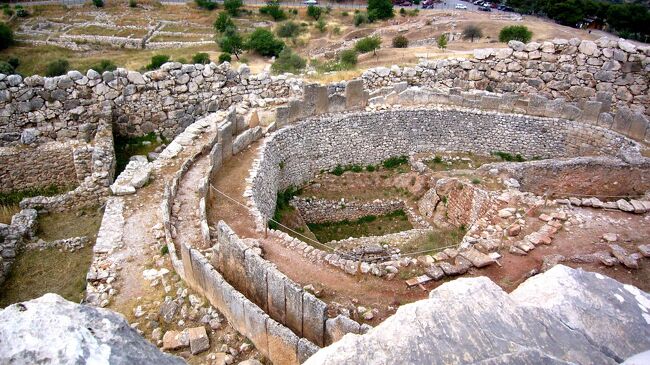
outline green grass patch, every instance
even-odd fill
[[[164,137],[160,137],[152,132],[146,135],[138,137],[132,137],[114,136],[114,140],[116,161],[116,167],[115,176],[118,176],[125,168],[128,163],[130,158],[135,155],[146,155],[156,149],[160,145],[167,142]]]
[[[443,229],[436,230],[433,232],[429,233],[422,237],[417,237],[406,243],[400,247],[401,251],[405,253],[422,251],[427,250],[433,250],[429,253],[435,253],[435,250],[460,243],[466,232],[466,227],[462,226],[461,227],[443,230]]]
[[[50,241],[73,237],[87,236],[93,243],[101,223],[102,213],[96,208],[88,208],[83,210],[51,213],[38,216],[38,229],[37,236],[46,241]]]
[[[392,169],[396,168],[401,165],[408,163],[408,157],[403,155],[401,156],[388,158],[382,162],[382,166],[387,169]]]
[[[505,161],[512,162],[523,162],[527,160],[520,154],[516,154],[514,155],[510,153],[502,151],[494,151],[490,153],[492,154],[491,155],[498,157],[503,160]]]
[[[371,215],[365,216],[353,221],[345,220],[336,222],[318,223],[308,223],[307,225],[312,233],[315,235],[319,242],[325,243],[335,240],[341,240],[351,237],[378,236],[412,229],[412,226],[403,210],[397,210],[386,215],[378,216]]]

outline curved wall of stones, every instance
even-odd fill
[[[490,89],[496,92],[512,92],[542,95],[550,99],[560,98],[580,103],[589,101],[602,104],[602,111],[609,112],[611,107],[627,107],[650,116],[650,98],[648,94],[650,63],[650,47],[638,47],[627,41],[602,38],[594,42],[575,38],[570,40],[558,39],[541,43],[533,42],[526,44],[515,41],[510,41],[505,49],[478,49],[473,52],[474,58],[446,59],[421,62],[417,67],[381,67],[369,70],[362,75],[366,87],[373,89],[405,81],[409,84],[439,88]]]
[[[286,97],[300,90],[301,79],[289,79],[285,76],[272,77],[265,73],[251,75],[247,67],[240,67],[239,71],[232,70],[228,63],[203,65],[182,64],[171,62],[163,65],[160,69],[142,74],[120,68],[100,74],[90,69],[86,74],[71,70],[67,75],[50,78],[35,75],[24,79],[18,75],[0,75],[0,147],[21,143],[21,137],[27,129],[36,138],[30,143],[40,143],[54,140],[62,142],[71,139],[91,139],[97,128],[91,117],[96,109],[112,108],[116,132],[121,135],[138,136],[153,132],[161,133],[167,137],[174,137],[198,118],[220,109],[225,109],[238,102],[248,99],[253,104],[263,99]]]
[[[251,195],[256,209],[258,227],[263,227],[267,219],[273,215],[277,192],[291,186],[299,186],[307,182],[319,171],[333,169],[336,165],[359,164],[375,164],[390,157],[417,152],[432,152],[442,150],[466,151],[481,154],[487,154],[493,151],[519,153],[528,158],[554,158],[587,155],[615,155],[621,148],[635,150],[637,143],[609,130],[572,121],[523,116],[482,113],[454,110],[407,110],[346,114],[306,120],[277,132],[265,142],[263,152],[252,181]]]

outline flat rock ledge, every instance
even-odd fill
[[[0,364],[7,364],[134,364],[176,365],[186,363],[180,358],[166,354],[148,342],[134,330],[122,316],[109,310],[72,303],[55,294],[50,293],[36,299],[11,305],[0,312]]]
[[[431,292],[429,298],[400,307],[397,313],[364,335],[347,334],[339,341],[313,355],[305,364],[513,364],[617,364],[634,355],[650,349],[650,295],[631,285],[625,285],[603,275],[558,265],[544,273],[530,278],[509,295],[486,277],[460,278],[442,285]]]

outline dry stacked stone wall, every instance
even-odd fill
[[[365,112],[310,119],[279,131],[266,141],[252,181],[251,195],[258,214],[258,224],[263,225],[275,210],[276,192],[292,186],[301,186],[322,170],[329,170],[338,165],[361,164],[375,164],[393,156],[406,155],[412,152],[434,152],[438,150],[455,150],[486,154],[495,151],[503,151],[515,154],[519,153],[528,158],[548,158],[571,157],[583,155],[615,155],[622,149],[634,149],[639,147],[636,143],[618,134],[599,127],[572,121],[513,115],[503,115],[454,110],[417,109],[379,112]]]
[[[164,64],[159,70],[143,73],[119,69],[100,74],[91,69],[84,74],[77,71],[69,71],[66,75],[50,78],[35,75],[23,79],[20,75],[0,75],[0,147],[9,145],[39,143],[50,141],[64,142],[71,139],[91,140],[97,126],[90,117],[96,108],[112,107],[116,133],[127,136],[138,136],[153,132],[161,133],[167,137],[174,137],[198,118],[220,109],[225,109],[234,104],[246,100],[255,105],[265,105],[264,99],[286,98],[293,93],[300,93],[300,80],[282,76],[272,77],[266,73],[251,75],[248,67],[244,66],[237,71],[231,69],[228,63],[203,65],[182,64],[172,62]]]
[[[627,41],[604,38],[594,41],[574,39],[556,39],[552,41],[524,43],[516,41],[509,42],[506,49],[476,49],[471,59],[448,59],[425,61],[414,67],[381,67],[369,70],[362,75],[366,87],[373,89],[406,81],[410,85],[427,86],[437,88],[452,88],[490,90],[497,92],[513,92],[529,94],[539,94],[549,99],[561,98],[571,102],[583,103],[589,101],[602,102],[605,113],[611,108],[626,107],[650,116],[649,76],[650,68],[650,47],[638,47]]]

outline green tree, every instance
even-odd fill
[[[46,71],[45,75],[49,77],[59,76],[67,73],[69,69],[69,64],[68,60],[64,59],[57,59],[47,64]]]
[[[220,12],[215,21],[213,25],[214,29],[218,32],[222,33],[226,31],[229,27],[235,27],[235,25],[231,17],[225,12]]]
[[[447,47],[448,39],[446,34],[441,34],[437,39],[437,44],[440,49],[444,49]]]
[[[301,31],[300,25],[292,21],[287,21],[287,22],[279,24],[276,30],[277,35],[282,38],[291,38],[295,37],[299,35]]]
[[[243,51],[244,47],[244,42],[242,38],[234,27],[230,27],[225,30],[223,36],[219,40],[219,45],[222,51],[234,55],[239,61],[239,55]]]
[[[287,18],[286,14],[277,1],[269,1],[267,5],[260,8],[259,11],[262,14],[271,16],[275,21],[279,21],[283,20]]]
[[[472,42],[476,39],[480,39],[483,35],[481,28],[475,25],[467,25],[463,30],[462,35],[463,39],[468,39]]]
[[[92,0],[93,5],[99,8],[104,6],[104,1],[102,0]]]
[[[366,37],[361,39],[355,45],[355,50],[361,53],[367,53],[372,51],[374,56],[376,54],[376,50],[380,48],[381,40],[380,36],[374,36],[370,37]]]
[[[271,67],[272,71],[277,74],[289,72],[294,74],[305,68],[307,62],[297,54],[291,51],[290,47],[284,47],[275,61]]]
[[[354,23],[355,27],[358,27],[363,24],[368,22],[368,19],[366,14],[362,13],[356,13],[354,16]]]
[[[247,48],[254,51],[263,56],[278,56],[284,47],[284,43],[280,40],[276,39],[273,33],[267,29],[263,28],[256,28],[249,38],[247,44]]]
[[[210,11],[216,9],[218,6],[219,5],[215,2],[210,1],[212,0],[195,0],[196,5],[199,7]]]
[[[14,42],[14,34],[11,28],[6,24],[2,22],[0,22],[0,49],[5,49],[12,45]]]
[[[371,12],[373,20],[380,19],[386,19],[394,17],[393,4],[391,0],[368,0],[367,10],[369,18],[371,18]]]
[[[225,0],[224,3],[224,7],[228,13],[234,17],[238,16],[241,8],[243,4],[242,0]]]
[[[322,13],[322,9],[319,7],[313,5],[309,5],[307,8],[307,15],[311,17],[316,20],[318,20],[320,17]]]
[[[409,43],[407,38],[405,36],[401,35],[396,35],[392,40],[392,44],[394,48],[407,48]]]
[[[524,43],[528,43],[531,39],[533,34],[526,26],[520,25],[516,25],[512,26],[509,26],[502,28],[499,34],[499,42],[508,42],[511,40],[515,40],[520,41]]]

